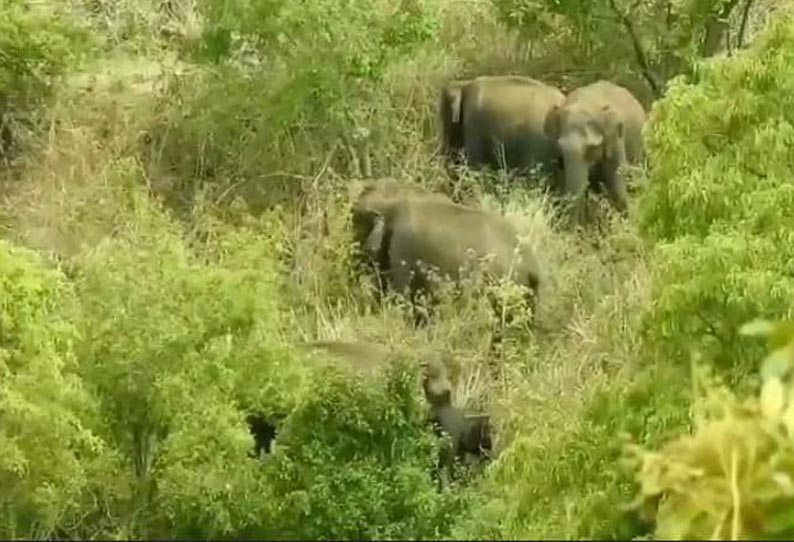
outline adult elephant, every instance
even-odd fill
[[[563,161],[564,173],[563,192],[573,200],[573,216],[575,221],[581,223],[586,203],[585,198],[588,186],[599,192],[605,191],[615,209],[625,216],[628,212],[628,199],[626,179],[621,171],[623,165],[640,163],[644,154],[642,132],[647,117],[643,107],[628,89],[605,80],[601,80],[576,89],[570,93],[563,103],[552,107],[546,119],[545,128],[550,139],[556,142]]]
[[[451,81],[442,87],[439,107],[441,123],[441,148],[447,164],[459,164],[463,158],[468,165],[478,168],[489,166],[495,168],[503,167],[525,174],[532,168],[538,168],[541,173],[552,173],[559,159],[553,140],[549,139],[544,129],[545,121],[550,110],[564,102],[565,96],[559,89],[532,78],[513,75],[497,76],[480,76],[473,79]]]
[[[394,290],[408,296],[414,307],[417,325],[425,319],[415,310],[419,293],[431,294],[438,274],[457,282],[463,278],[463,271],[473,255],[476,259],[489,257],[483,268],[487,275],[493,278],[507,278],[527,288],[527,300],[534,319],[540,280],[538,263],[532,248],[519,241],[517,231],[511,222],[504,216],[452,202],[443,195],[414,193],[401,194],[392,188],[384,190],[377,185],[371,185],[365,189],[353,207],[354,238],[375,263],[376,268]]]

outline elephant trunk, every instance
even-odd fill
[[[586,190],[588,185],[589,173],[590,168],[581,151],[577,149],[563,149],[562,153],[563,157],[564,171],[564,192],[572,207],[575,215],[578,219],[582,211]]]

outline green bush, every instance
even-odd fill
[[[759,350],[741,341],[736,331],[742,322],[758,315],[789,315],[794,283],[791,273],[794,202],[790,148],[794,134],[794,71],[790,68],[794,59],[794,18],[782,18],[748,50],[735,58],[716,61],[703,67],[699,82],[686,84],[679,81],[665,98],[656,103],[647,137],[652,158],[649,189],[640,200],[640,223],[647,236],[656,243],[655,298],[645,323],[648,346],[666,359],[688,360],[690,348],[707,348],[716,365],[731,372],[735,383],[750,373]]]
[[[144,536],[207,536],[232,535],[261,518],[265,500],[254,497],[262,492],[263,476],[255,461],[247,457],[254,444],[243,419],[245,412],[286,415],[300,396],[302,367],[287,346],[289,336],[280,315],[279,279],[268,240],[246,229],[213,231],[210,241],[191,250],[183,240],[181,229],[135,189],[122,198],[129,201],[114,236],[75,260],[74,283],[81,303],[76,317],[83,334],[76,345],[82,376],[96,390],[109,431],[108,438],[124,457],[138,491],[135,498],[149,516],[139,528]]]
[[[790,17],[780,20],[745,51],[735,57],[712,61],[702,67],[697,82],[689,83],[677,80],[664,98],[655,104],[647,134],[648,150],[651,156],[649,191],[641,200],[641,224],[645,233],[654,239],[671,240],[683,235],[704,237],[713,229],[727,228],[761,234],[792,227],[792,214],[780,211],[794,206],[794,188],[790,183],[791,167],[789,150],[794,139],[794,72],[791,68],[794,57],[794,20]]]
[[[30,6],[22,0],[1,0],[0,5],[0,80],[0,115],[13,113],[35,104],[50,91],[53,78],[64,74],[67,69],[75,66],[92,52],[93,43],[92,36],[82,28],[70,14],[53,2],[42,6]]]
[[[679,385],[686,377],[681,368],[659,366],[621,377],[597,390],[589,400],[573,431],[562,433],[552,442],[535,442],[531,435],[520,435],[498,460],[481,487],[483,496],[472,509],[478,510],[462,521],[455,535],[464,538],[520,539],[569,538],[626,539],[641,534],[642,528],[623,509],[633,501],[634,489],[631,470],[621,464],[622,443],[627,438],[645,443],[655,443],[664,435],[677,433],[687,426],[689,411],[689,390]]]
[[[76,302],[72,289],[62,274],[49,268],[46,262],[38,255],[3,242],[0,246],[0,326],[2,333],[0,340],[0,480],[3,490],[0,500],[0,536],[12,538],[46,537],[70,527],[77,530],[103,526],[107,507],[115,496],[123,496],[125,488],[114,481],[118,457],[102,437],[98,405],[77,373],[78,363],[71,346],[79,339],[79,329],[65,317],[62,308]]]
[[[447,535],[454,517],[466,503],[462,495],[440,490],[429,475],[435,467],[438,454],[437,440],[425,429],[423,404],[417,391],[417,374],[415,365],[398,364],[376,385],[346,379],[339,374],[320,372],[312,391],[286,421],[275,452],[267,465],[273,498],[279,511],[272,535],[280,537],[287,535],[302,539],[329,538],[426,538]]]
[[[389,68],[417,53],[421,46],[436,39],[438,22],[434,0],[405,0],[396,5],[390,2],[355,1],[342,6],[331,0],[298,3],[278,2],[251,4],[244,2],[217,2],[213,0],[198,4],[206,22],[195,58],[206,67],[185,83],[173,86],[179,98],[177,107],[166,105],[167,114],[158,130],[160,150],[170,167],[200,183],[208,178],[222,189],[232,186],[250,202],[273,202],[295,193],[302,176],[312,176],[330,164],[345,172],[358,174],[351,162],[358,160],[359,143],[363,136],[376,148],[382,142],[387,145],[400,130],[387,115],[394,106],[388,95],[392,92]],[[185,191],[190,199],[198,186],[187,186]]]
[[[744,328],[745,333],[767,336],[770,352],[762,367],[763,384],[759,396],[737,397],[706,371],[700,380],[701,390],[697,398],[697,413],[694,431],[671,440],[656,449],[635,446],[626,449],[637,468],[636,477],[641,486],[636,505],[645,507],[655,524],[655,537],[672,540],[728,538],[753,540],[766,539],[787,539],[794,535],[791,469],[794,464],[794,408],[790,370],[794,364],[794,336],[791,322],[772,323],[756,322]]]

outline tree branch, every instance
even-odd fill
[[[742,14],[740,26],[738,33],[736,46],[737,50],[742,48],[744,44],[744,40],[748,22],[750,10],[755,0],[746,0]]]
[[[728,27],[728,18],[738,4],[740,0],[729,0],[723,6],[720,12],[715,16],[710,18],[706,25],[706,31],[700,46],[700,51],[701,57],[706,58],[713,56],[719,48],[723,37]]]
[[[617,5],[615,0],[609,0],[610,7],[615,13],[631,40],[637,62],[641,69],[642,74],[650,86],[655,98],[661,97],[662,93],[662,86],[653,72],[634,25],[628,14],[622,12]]]

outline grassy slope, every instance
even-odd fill
[[[554,231],[546,203],[518,193],[509,196],[506,207],[539,248],[546,278],[540,333],[532,342],[517,344],[506,353],[507,384],[492,385],[481,371],[487,343],[479,331],[485,326],[483,309],[474,302],[464,312],[449,306],[440,326],[424,332],[409,331],[397,310],[369,312],[344,268],[346,197],[321,191],[308,195],[308,215],[289,208],[279,214],[278,233],[292,249],[291,271],[296,285],[294,315],[307,339],[367,339],[414,349],[450,351],[465,367],[457,392],[460,400],[489,405],[496,415],[500,447],[507,450],[483,481],[481,510],[460,521],[460,532],[514,537],[615,534],[621,527],[610,523],[617,515],[610,508],[615,497],[629,498],[624,480],[615,483],[610,465],[617,457],[611,445],[624,430],[643,438],[648,423],[661,429],[684,422],[685,401],[668,419],[650,420],[656,403],[675,402],[664,394],[680,395],[676,389],[659,391],[682,376],[641,368],[637,319],[648,301],[650,277],[642,244],[631,226],[612,225],[598,244]],[[115,221],[113,183],[147,182],[156,194],[173,185],[175,180],[138,152],[141,137],[158,120],[159,108],[171,99],[163,75],[174,78],[175,64],[152,53],[116,52],[68,79],[56,94],[49,133],[31,151],[2,210],[7,237],[66,258],[112,234]],[[476,40],[446,37],[458,45],[455,51],[426,50],[414,60],[391,68],[394,93],[412,108],[402,126],[416,142],[414,148],[381,148],[376,162],[395,164],[390,173],[435,184],[442,170],[428,150],[434,145],[426,133],[434,121],[435,86],[457,60],[499,71],[519,70],[523,59],[512,52],[513,43],[481,15],[449,12],[445,32],[465,34],[480,19]],[[325,169],[316,173],[315,184],[340,187],[355,182],[355,173]],[[330,236],[322,236],[315,209],[325,209]],[[481,197],[482,205],[497,206],[493,198]],[[180,69],[185,74],[197,68],[189,65]]]

